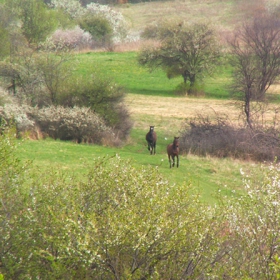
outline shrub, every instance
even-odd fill
[[[105,48],[110,50],[112,46],[112,42],[113,30],[111,26],[109,21],[105,18],[99,15],[94,15],[90,14],[88,15],[83,17],[79,22],[80,27],[84,30],[90,33],[93,39],[96,43],[97,47],[105,47]]]
[[[254,129],[232,126],[229,122],[229,116],[219,117],[218,115],[216,119],[212,120],[208,117],[199,116],[196,118],[189,121],[183,129],[181,135],[181,150],[185,152],[190,152],[195,154],[204,156],[208,154],[217,157],[229,157],[259,161],[265,161],[263,160],[273,161],[280,156],[280,140],[279,136],[280,131],[273,127],[269,128],[259,127],[255,127]]]
[[[92,39],[91,35],[80,28],[80,27],[76,26],[75,28],[62,30],[63,29],[57,29],[50,37],[45,44],[48,49],[56,51],[61,50],[80,50],[88,48],[92,48],[94,46],[94,42]]]
[[[244,177],[244,191],[243,195],[228,197],[226,201],[222,196],[223,204],[226,205],[224,209],[228,223],[229,236],[225,248],[225,259],[219,265],[224,279],[267,279],[271,280],[278,279],[280,270],[278,257],[280,253],[279,243],[280,239],[280,210],[279,206],[280,196],[280,189],[279,164],[272,163],[268,166],[262,164],[261,170],[256,173],[252,171],[251,175],[246,174],[240,169],[241,173]],[[260,177],[260,173],[263,179],[255,179]]]
[[[98,115],[88,108],[82,107],[66,108],[59,106],[52,106],[39,109],[35,109],[30,114],[40,128],[42,132],[46,134],[55,139],[68,140],[73,140],[79,143],[83,142],[88,143],[102,144],[104,139],[106,139],[106,142],[111,144],[117,141],[116,137],[113,132],[104,122]]]
[[[213,219],[213,213],[202,206],[198,201],[196,195],[192,195],[188,186],[171,186],[159,174],[156,168],[134,169],[130,163],[117,156],[96,159],[87,177],[82,179],[63,175],[59,171],[55,172],[48,171],[38,175],[34,174],[22,185],[3,185],[3,192],[10,193],[15,190],[20,189],[16,196],[9,198],[9,206],[15,205],[18,212],[14,210],[9,213],[4,208],[5,204],[0,204],[0,212],[6,214],[0,216],[1,222],[5,221],[5,227],[0,227],[0,239],[4,246],[0,246],[1,271],[7,279],[21,278],[60,279],[141,279],[146,278],[165,279],[167,275],[175,279],[181,279],[185,274],[193,279],[210,271],[211,261],[215,262],[215,253],[219,243],[215,237],[216,233],[213,229],[217,224]],[[9,246],[9,250],[3,251]]]
[[[118,85],[108,77],[104,78],[98,75],[94,75],[92,78],[85,80],[74,81],[74,84],[69,84],[65,86],[64,91],[61,95],[60,104],[63,106],[85,106],[89,107],[103,118],[107,126],[111,127],[119,138],[124,139],[127,137],[132,127],[132,122],[127,108],[123,101],[125,94],[123,88]]]
[[[107,5],[101,5],[97,3],[89,3],[91,4],[87,5],[87,10],[90,14],[99,16],[108,20],[113,31],[113,35],[112,39],[114,44],[120,43],[121,42],[126,38],[128,30],[128,24],[121,13],[116,11]]]
[[[0,115],[1,123],[11,127],[11,126],[15,125],[18,138],[19,137],[23,135],[23,134],[28,132],[34,134],[34,133],[36,129],[36,125],[34,119],[30,118],[29,114],[32,109],[32,108],[26,105],[19,106],[18,104],[14,103],[7,103],[3,106],[0,106]]]
[[[3,273],[4,278],[1,279],[19,279],[21,274],[17,268],[21,265],[22,259],[28,257],[24,252],[27,244],[26,241],[28,238],[27,226],[24,219],[26,208],[26,200],[29,196],[28,188],[26,188],[25,181],[28,180],[30,174],[28,166],[17,159],[16,154],[15,131],[14,127],[8,129],[1,126],[2,132],[0,135],[0,188],[0,195],[1,199],[0,208],[0,257],[1,267],[0,280]]]
[[[7,104],[3,107],[0,107],[0,114],[1,122],[10,126],[15,124],[18,137],[27,135],[29,137],[37,139],[44,135],[44,137],[48,136],[55,139],[70,140],[78,142],[112,145],[120,145],[120,138],[113,132],[112,128],[108,127],[100,116],[92,111],[91,109],[83,107],[66,108],[59,106],[53,106],[40,108],[36,108],[25,105],[20,106],[15,104]]]

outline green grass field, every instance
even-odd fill
[[[164,115],[133,113],[132,107],[132,119],[138,124],[133,127],[129,140],[124,146],[117,148],[93,145],[78,144],[47,139],[38,141],[30,140],[18,141],[18,157],[23,160],[31,160],[40,172],[45,172],[50,168],[63,173],[78,175],[82,181],[88,169],[92,166],[93,160],[99,157],[109,157],[118,154],[125,160],[136,167],[145,166],[149,168],[158,168],[159,172],[172,184],[192,184],[196,190],[200,192],[204,201],[214,202],[213,194],[220,190],[225,195],[231,195],[242,190],[243,183],[240,168],[247,174],[257,172],[259,165],[252,162],[246,162],[229,159],[220,159],[208,157],[199,157],[192,155],[181,155],[179,168],[170,169],[165,149],[167,144],[171,142],[175,132],[180,130],[180,124],[185,120],[171,104],[167,104],[174,113],[171,119]],[[110,78],[123,87],[126,92],[144,100],[149,104],[149,97],[156,96],[163,102],[166,97],[176,97],[173,92],[182,81],[181,77],[169,80],[163,71],[159,70],[151,72],[137,64],[137,51],[126,51],[124,52],[87,52],[75,54],[72,63],[76,66],[73,75],[83,77],[85,81],[93,75],[100,75]],[[158,2],[140,3],[115,6],[114,8],[122,13],[129,22],[131,30],[138,31],[155,20],[172,14],[179,16],[186,17],[188,21],[199,20],[209,20],[216,25],[221,33],[225,33],[232,29],[244,15],[245,10],[242,1],[206,1],[202,0],[192,1]],[[205,95],[210,107],[215,100],[227,101],[231,98],[228,89],[231,79],[231,67],[226,64],[219,67],[213,76],[205,79],[203,85]],[[150,124],[156,122],[159,136],[156,156],[150,156],[146,146],[145,135]]]
[[[136,167],[157,168],[161,175],[172,184],[190,184],[202,195],[202,200],[211,203],[215,201],[213,195],[219,191],[226,195],[237,193],[242,189],[242,177],[240,173],[240,168],[250,175],[251,170],[257,168],[256,164],[229,159],[217,159],[209,157],[202,158],[192,155],[180,155],[180,167],[170,169],[166,151],[166,145],[171,141],[171,137],[167,140],[160,137],[157,146],[157,154],[151,156],[148,151],[143,135],[145,135],[145,131],[133,129],[131,133],[130,143],[120,148],[107,147],[95,145],[78,144],[70,142],[57,141],[50,139],[36,141],[32,140],[19,140],[17,149],[19,159],[24,161],[30,160],[39,172],[46,172],[51,169],[56,171],[62,175],[66,173],[68,177],[74,175],[82,180],[84,179],[88,169],[92,167],[94,160],[98,158],[111,157],[117,154],[124,160]]]
[[[86,53],[82,53],[75,56],[76,70],[76,74],[88,78],[95,73],[108,77],[111,77],[115,82],[124,87],[128,93],[164,96],[174,96],[174,91],[179,84],[183,82],[182,78],[178,77],[173,79],[168,79],[163,71],[161,69],[151,72],[147,69],[138,65],[137,60],[137,52],[120,52],[116,53],[100,52],[88,52]],[[225,65],[219,67],[213,77],[208,77],[204,82],[205,97],[209,98],[229,99],[229,95],[227,87],[230,81],[231,70],[229,66]]]
[[[119,148],[94,145],[88,145],[57,141],[50,139],[38,141],[28,140],[19,141],[18,156],[23,160],[31,160],[40,173],[46,171],[50,168],[63,173],[78,175],[82,180],[87,172],[88,168],[92,166],[93,160],[99,157],[113,156],[118,154],[125,160],[136,167],[145,166],[149,168],[158,168],[159,172],[172,184],[192,184],[197,191],[201,193],[203,201],[214,202],[213,195],[219,190],[226,195],[242,190],[242,177],[240,173],[240,168],[249,173],[259,167],[252,163],[226,159],[217,159],[209,157],[202,158],[192,155],[182,155],[180,159],[180,167],[170,169],[166,152],[166,145],[172,142],[174,131],[180,131],[179,124],[183,121],[182,117],[177,116],[176,108],[171,108],[175,116],[170,119],[164,116],[145,114],[132,114],[132,119],[139,121],[142,125],[133,128],[129,139],[125,145]],[[162,102],[167,97],[175,97],[173,91],[177,84],[181,82],[180,77],[169,81],[163,72],[159,70],[152,73],[138,66],[136,59],[137,52],[114,53],[90,53],[76,54],[75,59],[77,63],[75,75],[88,77],[97,70],[102,75],[108,76],[124,87],[125,91],[138,98],[145,96],[148,105],[150,96],[157,96]],[[227,86],[230,79],[230,69],[224,66],[217,70],[216,76],[206,79],[205,84],[206,95],[210,101],[216,99],[229,100]],[[156,156],[150,156],[145,141],[146,128],[156,120],[158,126],[157,131],[159,136]]]

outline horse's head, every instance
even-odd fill
[[[150,132],[153,132],[154,130],[154,126],[150,126]]]
[[[174,137],[173,146],[177,148],[179,147],[179,137]]]

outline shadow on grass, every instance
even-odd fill
[[[130,93],[136,94],[149,95],[155,96],[168,97],[176,97],[176,96],[172,90],[166,90],[150,89],[137,89],[133,88],[135,89],[128,89],[126,90]]]

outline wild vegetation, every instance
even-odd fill
[[[239,60],[227,60],[228,55],[223,54],[224,64],[219,66],[214,76],[204,77],[199,89],[205,97],[195,99],[188,87],[177,87],[181,78],[167,79],[166,72],[171,77],[182,74],[179,63],[173,67],[168,63],[160,64],[161,68],[150,73],[137,64],[138,50],[122,53],[112,52],[120,49],[122,45],[140,44],[140,33],[147,25],[147,15],[157,9],[155,20],[166,10],[175,9],[181,17],[185,7],[202,17],[213,15],[219,28],[218,34],[231,34],[235,24],[244,14],[249,18],[260,12],[268,12],[271,20],[279,11],[277,4],[269,1],[248,1],[246,9],[239,9],[241,1],[185,1],[140,3],[136,5],[106,6],[86,1],[64,0],[56,1],[14,0],[1,2],[1,23],[0,32],[6,40],[0,42],[1,63],[0,67],[1,85],[8,90],[1,91],[0,182],[0,279],[229,279],[280,279],[279,176],[279,135],[277,111],[278,99],[269,90],[270,83],[276,83],[278,72],[262,72],[263,76],[258,75],[259,60],[253,50],[246,54],[249,62],[245,68],[252,74],[253,79],[239,87],[237,93],[241,100],[231,98],[229,84],[241,77],[246,71],[232,77]],[[179,133],[182,151],[179,168],[169,168],[165,145]],[[152,124],[158,136],[156,155],[149,155],[144,135]],[[184,49],[189,45],[179,37],[182,26],[170,38]],[[278,37],[277,31],[267,50],[265,57],[270,57],[273,46],[277,49]],[[43,22],[32,22],[29,18],[40,19],[50,18],[45,30]],[[273,73],[269,83],[258,83],[267,73]],[[191,83],[192,71],[186,74],[186,83]],[[152,41],[154,49],[160,46],[159,42]],[[46,139],[43,141],[30,141],[29,138]],[[49,137],[70,141],[53,141]],[[195,70],[199,69],[200,64],[193,64]],[[132,19],[142,19],[133,25]],[[47,36],[45,32],[51,30],[53,35]],[[273,31],[280,28],[273,24]],[[219,44],[226,42],[219,37]],[[186,71],[191,70],[186,62]],[[107,51],[100,53],[100,47]],[[91,52],[98,47],[98,52]]]

